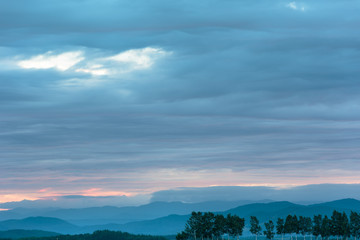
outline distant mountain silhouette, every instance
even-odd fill
[[[56,232],[63,233],[74,233],[78,231],[78,227],[63,220],[55,218],[41,217],[30,217],[25,219],[17,220],[8,220],[0,222],[0,231],[17,229],[30,230],[39,230]]]
[[[261,203],[250,204],[237,207],[226,211],[219,212],[217,213],[225,215],[230,214],[237,215],[245,218],[247,227],[249,224],[249,220],[250,216],[257,216],[260,221],[264,222],[270,219],[275,220],[279,217],[285,218],[289,214],[293,215],[314,217],[312,216],[319,214],[331,216],[334,210],[345,212],[349,215],[351,211],[360,211],[360,201],[353,199],[344,199],[320,204],[306,205],[300,205],[285,201],[281,202]],[[128,231],[134,233],[168,235],[172,232],[174,234],[183,230],[186,222],[190,215],[172,215],[170,216],[152,220],[129,223],[118,226],[120,230]]]
[[[183,230],[185,226],[185,224],[188,219],[190,215],[168,215],[170,216],[155,219],[153,220],[149,220],[134,222],[123,224],[112,224],[97,226],[93,226],[83,227],[81,231],[87,232],[91,232],[98,229],[105,229],[117,231],[122,231],[137,234],[163,235],[172,235],[177,233]]]
[[[234,202],[220,201],[215,201],[211,202],[193,203],[171,202],[157,202],[135,207],[114,207],[110,206],[75,209],[56,209],[52,208],[38,209],[18,208],[8,211],[0,212],[0,220],[13,219],[20,219],[32,216],[38,216],[59,218],[77,225],[95,225],[113,223],[122,224],[130,222],[148,220],[167,216],[173,214],[184,215],[189,214],[193,211],[211,211],[213,212],[222,211],[242,205],[251,203],[251,201],[238,201]],[[267,202],[269,201],[265,200],[263,201]]]
[[[346,199],[336,200],[335,201],[327,202],[320,204],[315,204],[311,206],[324,206],[340,208],[345,209],[351,209],[356,211],[360,211],[360,201],[355,199],[349,198]]]
[[[258,203],[241,206],[228,210],[224,212],[225,214],[229,213],[238,215],[244,217],[248,219],[252,216],[257,216],[260,221],[275,220],[279,217],[285,218],[288,214],[295,215],[299,215],[313,217],[313,215],[318,214],[326,215],[330,216],[334,210],[345,212],[350,215],[350,211],[360,211],[360,201],[353,199],[343,199],[340,200],[318,204],[307,205],[303,205],[291,203],[286,201],[282,202]]]
[[[75,225],[60,219],[44,217],[32,217],[20,220],[9,220],[0,222],[0,230],[21,229],[34,229],[39,230],[73,234],[74,233],[90,233],[96,230],[102,230],[106,229],[110,230],[130,232],[136,234],[168,235],[177,233],[184,229],[185,224],[190,215],[188,214],[172,214],[167,216],[148,220],[136,221],[123,224],[119,224],[108,222],[107,224],[82,226]],[[240,206],[223,211],[212,211],[223,215],[231,214],[246,218],[246,224],[249,225],[249,220],[250,216],[257,216],[262,223],[270,219],[275,220],[279,217],[285,218],[288,214],[314,217],[315,213],[330,216],[334,210],[345,212],[349,215],[351,211],[360,211],[360,201],[353,199],[345,199],[335,201],[318,204],[306,205],[302,205],[284,201],[282,202],[257,203]],[[205,205],[201,207],[198,205],[185,204],[186,209],[182,203],[154,203],[148,205],[137,207],[132,207],[134,213],[127,209],[128,218],[140,215],[140,210],[146,211],[141,216],[156,216],[158,210],[164,215],[172,206],[174,211],[185,211],[190,213],[192,210],[197,211],[211,211],[209,205]],[[89,216],[96,218],[97,211],[101,209],[108,211],[106,214],[110,214],[110,209],[118,210],[118,208],[105,207],[91,209],[94,213],[84,216],[77,216],[80,218],[85,218]],[[70,210],[67,212],[72,216],[75,214],[80,214],[82,210],[88,213],[89,209],[82,209]],[[66,211],[61,211],[64,216],[68,216]],[[159,210],[165,206],[169,209],[165,210]],[[193,206],[193,209],[186,207]],[[124,215],[124,208],[122,210]]]
[[[231,214],[240,216],[246,218],[246,224],[249,225],[250,216],[257,216],[260,221],[264,222],[270,219],[275,220],[279,217],[286,218],[287,215],[292,214],[290,215],[307,216],[312,217],[317,214],[327,215],[330,216],[334,210],[343,211],[349,215],[351,211],[360,211],[360,201],[353,199],[344,199],[342,200],[328,202],[320,204],[306,205],[295,204],[287,201],[278,202],[262,203],[249,204],[230,209],[231,210],[216,212],[224,215]],[[190,215],[172,215],[152,220],[134,222],[123,224],[113,224],[87,227],[87,231],[93,230],[97,228],[125,231],[138,234],[170,235],[182,231]]]

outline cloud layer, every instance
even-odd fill
[[[259,201],[263,200],[284,201],[288,201],[296,203],[303,203],[307,204],[330,201],[348,198],[353,198],[360,199],[359,188],[360,190],[360,184],[321,184],[317,185],[312,185],[298,186],[290,188],[280,188],[259,186],[257,187],[230,186],[198,188],[181,188],[156,192],[152,195],[152,201],[173,201],[192,202],[215,201],[237,201],[242,200]]]
[[[281,186],[320,183],[359,183],[360,107],[359,38],[357,29],[360,20],[357,1],[349,0],[346,5],[335,0],[307,1],[222,1],[218,0],[204,1],[120,1],[106,0],[71,1],[19,0],[0,2],[0,154],[0,202],[63,195],[86,195],[89,189],[98,189],[93,196],[147,193],[168,188],[243,185]]]

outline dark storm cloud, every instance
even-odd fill
[[[0,1],[0,150],[1,188],[6,190],[27,188],[36,189],[51,186],[63,190],[71,183],[78,183],[78,190],[95,186],[111,189],[150,189],[151,184],[164,189],[191,183],[190,177],[201,171],[215,172],[218,168],[244,174],[244,178],[234,179],[229,175],[223,184],[267,183],[271,184],[290,183],[359,182],[356,174],[360,134],[359,113],[359,36],[357,27],[360,20],[356,1],[349,1],[345,4],[334,1],[178,1],[54,1],[32,0]],[[110,58],[131,49],[144,49],[130,56],[135,62],[116,62]],[[181,179],[173,177],[172,173],[157,181],[154,176],[165,169],[189,173]],[[56,60],[62,53],[78,53],[82,56],[66,58],[68,62],[75,59],[74,64],[65,67]],[[23,69],[37,57],[47,59],[35,68]],[[203,180],[194,179],[194,185],[210,185],[204,175]],[[154,52],[148,55],[143,52],[149,46]],[[99,75],[88,73],[95,69],[103,71]],[[136,62],[148,57],[150,62]],[[55,62],[53,66],[43,67],[51,61]],[[284,172],[283,176],[277,176],[279,171]],[[327,177],[332,172],[334,179]],[[62,176],[71,177],[65,181]]]

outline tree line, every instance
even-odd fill
[[[245,224],[245,219],[237,216],[229,214],[225,217],[220,214],[215,215],[214,213],[210,212],[203,213],[201,212],[192,212],[192,213],[185,226],[185,230],[177,234],[176,240],[184,240],[191,239],[195,240],[202,239],[210,239],[217,238],[217,239],[225,234],[229,236],[238,238],[242,235]]]
[[[254,235],[257,240],[258,236],[263,235],[268,239],[273,239],[275,235],[279,235],[283,240],[285,235],[290,237],[293,240],[293,236],[297,240],[299,234],[303,236],[304,240],[306,236],[315,237],[316,240],[327,240],[331,237],[343,240],[352,237],[356,240],[360,237],[360,214],[356,212],[351,211],[349,218],[345,212],[339,212],[335,210],[329,218],[327,215],[314,215],[313,218],[293,215],[289,215],[285,218],[278,218],[275,224],[272,220],[267,221],[261,226],[259,221],[256,216],[250,216],[250,232]],[[242,235],[245,225],[245,219],[238,216],[229,214],[226,216],[209,212],[204,213],[200,212],[193,212],[185,225],[185,230],[175,236],[177,240],[192,240],[217,239],[222,238],[227,235],[228,238],[238,238]]]

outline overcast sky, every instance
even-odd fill
[[[50,198],[72,195],[96,196],[142,196],[156,191],[186,187],[230,186],[271,186],[282,187],[326,183],[360,183],[360,93],[360,3],[356,0],[285,1],[281,0],[177,0],[100,0],[0,0],[0,202]]]

